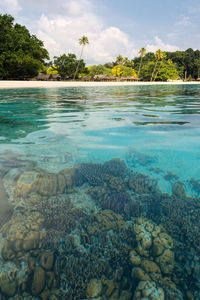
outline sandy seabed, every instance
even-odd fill
[[[116,86],[130,86],[159,85],[181,85],[196,84],[200,84],[200,82],[183,82],[179,81],[175,82],[92,82],[70,81],[65,81],[67,82],[61,81],[15,81],[3,80],[5,81],[0,81],[0,89],[7,89],[28,88],[60,88],[81,87],[89,87]]]

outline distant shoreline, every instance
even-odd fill
[[[65,81],[67,82],[61,81],[15,81],[3,80],[5,81],[0,81],[0,89],[16,89],[23,88],[21,89],[28,88],[61,88],[82,87],[104,87],[108,86],[112,87],[119,86],[147,86],[168,85],[189,85],[193,84],[196,85],[200,84],[200,80],[198,83],[197,81],[191,82],[182,82],[178,81],[174,82],[125,82],[127,81],[121,82],[93,82],[71,81]]]

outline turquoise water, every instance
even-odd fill
[[[200,282],[199,241],[195,242],[200,236],[199,232],[200,160],[200,85],[174,86],[109,87],[54,89],[35,89],[1,90],[0,95],[0,173],[3,186],[1,195],[3,210],[2,217],[2,248],[11,253],[8,257],[3,253],[0,259],[3,275],[17,269],[15,287],[10,295],[4,289],[0,279],[0,289],[3,299],[12,299],[8,296],[20,295],[24,299],[52,299],[53,295],[59,299],[91,299],[100,296],[106,299],[143,299],[135,293],[140,290],[140,280],[130,273],[136,266],[128,260],[123,266],[123,256],[129,257],[131,249],[137,249],[137,242],[131,238],[129,229],[125,228],[124,238],[110,226],[106,232],[106,243],[99,234],[89,232],[89,226],[100,226],[93,223],[96,216],[106,209],[122,217],[127,226],[135,226],[137,217],[144,217],[160,226],[162,224],[166,227],[165,231],[174,239],[174,275],[161,270],[162,277],[167,276],[177,287],[171,293],[168,285],[150,276],[149,280],[159,286],[156,291],[159,295],[149,299],[162,299],[162,291],[165,299],[200,299]],[[107,257],[103,249],[108,249],[108,235],[114,235],[116,242],[128,245],[127,252],[119,253],[119,262],[115,262],[116,257]],[[22,243],[30,233],[22,227],[36,219],[36,212],[46,219],[39,221],[38,229],[32,229],[37,238],[27,238],[33,244],[26,246]],[[107,270],[90,271],[81,281],[77,274],[87,272],[90,264],[94,264],[92,253],[100,249],[96,264],[100,266],[103,259],[105,264],[109,265]],[[94,297],[89,290],[94,274],[98,274],[96,284],[101,286],[101,292]],[[54,256],[52,266],[47,267],[41,261],[41,256],[49,251]],[[107,276],[105,280],[113,280],[117,296],[107,293],[108,284],[101,276]],[[79,252],[74,245],[71,250],[66,245],[66,236],[73,237],[79,247]],[[74,278],[75,267],[69,272],[65,271],[73,262],[74,266],[85,264],[85,269],[78,269]],[[67,175],[75,168],[79,169],[75,180]],[[94,239],[82,241],[85,229]],[[175,211],[181,219],[177,223],[171,218],[176,218]],[[38,232],[47,233],[45,237],[37,237]],[[36,241],[45,240],[45,245],[39,246]],[[12,212],[7,213],[6,205],[12,206]],[[19,248],[15,245],[17,238],[22,242]],[[49,277],[53,276],[55,283],[48,283]],[[41,277],[41,286],[34,277]],[[183,225],[184,230],[179,235],[177,228],[181,229]],[[154,261],[153,255],[148,257],[149,261]],[[185,276],[183,284],[179,277]],[[58,174],[62,175],[64,179],[58,179]],[[192,272],[194,279],[188,280]],[[51,243],[53,235],[57,240]],[[73,280],[78,282],[76,286],[72,284]],[[41,296],[46,291],[47,298]],[[130,183],[133,177],[134,187]],[[181,255],[187,257],[181,261]],[[190,292],[194,298],[188,298]],[[56,191],[51,187],[56,184]],[[34,261],[31,267],[29,260]],[[71,261],[67,257],[74,257]]]
[[[50,89],[2,91],[0,101],[0,141],[1,145],[0,150],[2,154],[9,153],[17,158],[34,160],[40,166],[47,170],[55,172],[61,170],[63,167],[84,161],[102,162],[118,156],[124,160],[130,167],[151,175],[158,179],[163,190],[170,193],[170,187],[161,176],[170,170],[186,183],[191,177],[198,178],[200,171],[199,162],[200,158],[199,145],[200,126],[199,109],[200,87],[196,86],[163,86],[161,87],[118,87],[55,89]],[[150,163],[146,165],[139,162],[140,158],[146,158]],[[162,172],[157,174],[157,167]]]

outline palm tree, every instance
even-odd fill
[[[140,70],[141,70],[142,62],[143,58],[146,53],[146,49],[143,47],[139,50],[140,58],[140,64],[138,74],[138,79],[136,80],[139,80]]]
[[[123,65],[130,68],[133,68],[134,64],[134,61],[133,60],[129,60],[128,57],[124,57],[123,61]]]
[[[151,79],[152,82],[153,80],[154,74],[156,70],[157,65],[161,57],[161,53],[162,53],[161,49],[158,49],[155,54],[156,62],[156,64],[155,64]]]
[[[124,60],[123,56],[119,54],[116,59],[116,64],[118,65],[122,65],[124,61]]]
[[[161,51],[160,57],[161,61],[160,65],[156,74],[154,80],[155,81],[160,70],[164,60],[168,57],[167,56],[164,52]]]
[[[79,67],[83,52],[84,46],[85,46],[90,43],[89,42],[89,41],[87,37],[85,36],[81,36],[83,37],[79,39],[79,45],[80,45],[82,46],[81,51],[80,58],[78,62],[78,63],[74,76],[73,80],[75,79],[78,71]]]

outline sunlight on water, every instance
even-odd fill
[[[0,299],[140,299],[148,292],[148,299],[200,299],[200,230],[200,206],[199,202],[200,190],[200,86],[179,86],[108,87],[90,88],[1,90],[0,94],[0,259]]]

